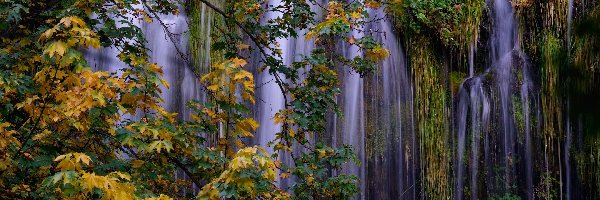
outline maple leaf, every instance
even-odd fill
[[[68,28],[72,25],[75,27],[84,27],[86,26],[82,19],[76,16],[68,16],[70,17],[65,17],[60,20],[59,24],[63,24],[64,26],[64,27]]]
[[[107,178],[103,176],[99,176],[94,173],[88,173],[84,172],[82,176],[81,176],[84,189],[85,188],[90,192],[95,188],[104,189],[104,188],[108,189],[108,183]]]
[[[67,44],[61,41],[55,41],[51,43],[50,43],[47,48],[42,52],[45,54],[46,54],[51,57],[55,57],[55,55],[59,55],[57,56],[62,57],[65,53],[67,49]]]
[[[244,66],[247,64],[247,61],[243,59],[238,58],[234,58],[230,61],[232,62],[237,66],[243,67]]]
[[[84,164],[89,165],[91,161],[90,157],[82,153],[70,153],[62,155],[61,155],[55,158],[54,161],[59,163],[56,167],[62,171],[73,170],[77,170],[81,169],[81,164],[80,166],[79,162],[83,162]]]
[[[57,32],[57,28],[55,27],[53,28],[51,28],[47,30],[43,33],[40,36],[39,40],[40,42],[44,42],[46,40],[50,38]]]
[[[354,13],[353,11],[350,15],[351,18],[355,20],[359,19],[363,16],[362,15],[360,12],[356,11]]]
[[[211,91],[215,92],[219,89],[219,85],[211,85],[206,88],[209,89]]]
[[[389,50],[380,46],[378,46],[371,49],[368,49],[366,53],[366,58],[375,62],[378,62],[386,59],[390,54]]]

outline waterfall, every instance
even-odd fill
[[[186,103],[191,100],[202,100],[203,96],[198,78],[181,56],[186,54],[187,50],[187,43],[186,32],[188,29],[186,22],[187,18],[181,7],[179,15],[167,15],[159,14],[160,21],[155,18],[152,23],[144,23],[139,21],[142,19],[136,19],[130,14],[126,15],[126,21],[131,21],[135,25],[141,28],[147,42],[145,45],[148,49],[149,61],[157,64],[163,68],[163,77],[170,85],[170,87],[161,86],[161,97],[164,101],[162,105],[167,111],[178,113],[181,120],[189,120],[191,115],[191,109],[185,107]],[[120,74],[121,69],[126,68],[126,64],[118,59],[119,50],[113,47],[107,47],[98,49],[84,49],[85,58],[95,71],[104,71],[113,72]],[[174,173],[175,178],[187,179],[187,175],[180,170]],[[123,116],[123,119],[135,119],[141,116],[132,116],[128,115]],[[193,193],[198,193],[198,185],[193,185]],[[164,30],[163,24],[172,35],[170,35]],[[121,23],[118,27],[127,26]],[[182,193],[188,192],[185,188]]]
[[[568,0],[567,26],[567,34],[566,38],[567,44],[567,51],[570,52],[571,46],[571,31],[572,27],[573,9],[573,1],[575,0]]]
[[[396,182],[395,186],[398,191],[398,197],[410,199],[415,197],[415,192],[416,176],[414,170],[415,166],[414,159],[416,158],[414,149],[415,145],[414,131],[412,123],[412,106],[411,108],[412,97],[411,84],[409,79],[407,65],[403,49],[393,30],[391,21],[387,18],[384,18],[375,23],[374,28],[381,33],[374,38],[379,39],[390,52],[390,56],[381,63],[381,71],[383,78],[383,97],[384,107],[382,108],[384,115],[389,123],[384,124],[388,133],[384,133],[392,137],[391,141],[392,151],[396,154],[395,161],[391,167],[397,171],[396,175],[399,179],[389,181],[393,183]],[[375,11],[374,18],[385,16],[384,8],[380,8]],[[397,194],[391,194],[392,197]],[[411,135],[407,134],[414,133]]]
[[[201,87],[198,80],[188,63],[185,62],[180,53],[185,54],[187,51],[187,39],[185,34],[188,29],[186,21],[187,19],[186,14],[182,12],[185,9],[180,9],[181,13],[178,15],[159,15],[161,21],[154,19],[152,23],[142,25],[141,27],[148,43],[145,45],[149,50],[150,61],[162,66],[164,71],[163,78],[170,84],[170,88],[161,87],[162,92],[161,97],[164,100],[163,107],[169,111],[179,113],[179,118],[183,120],[189,120],[193,111],[185,106],[188,101],[195,100],[202,100],[204,95],[201,92]],[[175,178],[188,179],[187,175],[181,170],[175,171]],[[187,191],[187,189],[183,189],[183,193],[191,192],[197,193],[199,189],[197,185],[192,185],[192,191]],[[168,34],[164,29],[163,25],[167,25]],[[170,32],[174,35],[169,36]]]
[[[531,146],[531,142],[530,115],[530,100],[529,96],[531,92],[530,88],[532,83],[529,77],[528,67],[524,67],[523,70],[523,82],[521,86],[521,95],[522,109],[524,125],[525,139],[525,171],[526,189],[526,193],[527,199],[533,199],[533,169],[532,162],[533,162]]]
[[[471,133],[470,143],[471,147],[470,154],[470,179],[471,199],[478,199],[477,195],[479,190],[478,184],[479,166],[479,151],[482,134],[489,125],[490,111],[490,101],[485,92],[481,77],[474,77],[464,82],[459,93],[459,103],[457,112],[458,128],[457,150],[456,199],[463,199],[465,185],[464,180],[466,176],[464,159],[466,152],[467,133]],[[468,116],[470,116],[470,132],[468,132],[469,128]],[[487,155],[487,147],[485,152]]]
[[[170,84],[170,88],[162,87],[162,97],[164,101],[163,105],[168,111],[179,113],[181,119],[189,121],[192,110],[185,106],[189,100],[201,100],[201,88],[198,81],[198,77],[196,77],[190,67],[181,56],[180,53],[185,54],[187,51],[187,45],[186,32],[188,29],[186,21],[187,20],[185,12],[177,15],[163,15],[159,16],[161,20],[168,28],[169,32],[174,34],[170,36],[165,31],[158,20],[154,19],[152,23],[142,25],[141,27],[148,42],[146,46],[150,49],[149,54],[151,63],[152,61],[163,67],[164,74],[163,78]]]
[[[471,199],[477,199],[478,185],[477,179],[478,173],[479,148],[481,135],[489,125],[490,111],[490,104],[489,99],[484,92],[483,87],[481,79],[477,78],[476,81],[476,87],[473,88],[479,88],[479,90],[475,90],[471,91],[471,99],[474,99],[476,102],[472,104],[471,111],[472,109],[472,139],[471,180],[471,189],[473,194]],[[478,109],[481,104],[481,114]]]
[[[146,46],[149,50],[150,62],[156,63],[163,68],[164,73],[163,78],[170,84],[170,88],[161,86],[162,93],[161,98],[165,101],[161,104],[169,111],[179,113],[179,117],[185,120],[189,119],[191,110],[185,107],[185,103],[194,99],[200,99],[202,96],[198,79],[184,60],[179,53],[185,54],[187,50],[187,45],[186,32],[188,28],[186,22],[187,16],[180,7],[180,14],[176,15],[165,15],[159,14],[160,19],[167,28],[172,35],[166,33],[158,19],[154,19],[152,23],[144,23],[134,17],[130,14],[126,15],[126,21],[130,21],[135,25],[140,27],[147,41]],[[126,64],[120,61],[117,56],[119,52],[116,48],[111,47],[96,49],[85,49],[85,57],[93,70],[102,70],[119,74],[121,69],[125,68]],[[127,26],[126,24],[119,24],[118,27]],[[130,119],[133,116],[123,116]],[[136,6],[142,7],[140,4]]]
[[[350,165],[344,171],[348,174],[356,175],[359,179],[359,183],[360,199],[365,199],[366,184],[365,167],[366,163],[365,154],[364,116],[363,103],[363,81],[359,74],[349,70],[344,70],[344,85],[342,85],[344,102],[343,109],[343,125],[342,140],[343,144],[352,145],[358,158],[362,164],[361,166]],[[363,55],[357,46],[351,46],[342,50],[346,50],[344,53],[347,57],[352,58]],[[352,33],[354,37],[359,38],[363,36],[363,32],[355,29]]]
[[[376,9],[368,9],[369,17],[373,22],[368,24],[353,31],[352,36],[358,38],[369,35],[383,44],[390,52],[390,56],[379,64],[373,73],[367,74],[363,77],[347,68],[343,68],[342,94],[340,100],[344,115],[341,130],[341,142],[353,146],[362,164],[361,166],[350,166],[347,172],[358,176],[360,180],[359,186],[361,193],[358,199],[411,199],[416,198],[416,141],[414,130],[412,103],[412,86],[409,78],[404,51],[398,38],[394,32],[392,22],[385,15],[384,7]],[[362,53],[356,45],[341,49],[348,58],[361,57]]]
[[[275,139],[275,134],[281,131],[281,126],[274,123],[273,116],[280,110],[284,108],[284,98],[281,90],[275,80],[275,76],[269,73],[269,69],[265,69],[259,76],[259,80],[256,85],[259,86],[258,93],[263,102],[258,103],[259,111],[259,115],[258,119],[260,124],[261,124],[257,131],[258,144],[262,147],[266,148],[267,152],[274,153],[273,148],[268,148],[267,144]],[[280,38],[275,41],[278,43],[282,53],[281,56],[283,60],[283,64],[289,64],[290,61],[287,55],[290,55],[289,40],[286,38]],[[265,15],[265,21],[266,21],[282,17],[282,14],[278,12],[267,12]],[[270,6],[277,6],[282,4],[281,0],[272,0],[268,2]]]
[[[475,75],[473,63],[473,44],[469,50],[469,65],[470,77],[462,83],[457,106],[457,132],[456,139],[457,148],[456,157],[455,176],[456,199],[461,199],[465,197],[466,186],[464,181],[470,173],[470,183],[469,188],[471,199],[478,199],[484,194],[488,196],[514,194],[514,188],[519,185],[523,186],[526,199],[533,199],[533,167],[530,114],[532,110],[531,105],[532,84],[525,54],[519,49],[516,34],[517,27],[513,9],[511,3],[506,0],[493,0],[491,8],[491,17],[493,24],[490,39],[490,53],[491,67],[479,75]],[[486,177],[480,177],[479,163],[481,143],[483,138],[483,161]],[[494,166],[501,166],[501,172],[496,171]],[[468,154],[470,158],[470,162],[466,164],[465,159]],[[525,169],[523,175],[516,169]],[[525,183],[517,183],[521,179]],[[471,150],[467,152],[468,144]],[[482,182],[485,188],[480,188]]]
[[[459,104],[457,113],[458,115],[458,144],[457,157],[456,190],[456,199],[461,200],[463,196],[464,188],[463,178],[464,176],[464,157],[465,141],[467,125],[467,120],[468,104],[467,106],[469,100],[466,91],[461,90],[459,96]]]
[[[513,165],[512,166],[515,139],[513,123],[513,116],[511,112],[511,90],[510,86],[511,82],[512,56],[512,52],[515,41],[513,41],[515,25],[512,7],[509,1],[505,0],[494,0],[494,14],[493,18],[494,22],[494,28],[492,38],[492,62],[496,62],[497,81],[500,97],[502,123],[503,137],[503,148],[505,179],[505,189],[510,187],[512,169]]]
[[[538,194],[551,198],[551,189],[556,189],[561,198],[571,199],[578,196],[579,179],[576,152],[582,148],[582,119],[570,121],[569,99],[566,103],[567,111],[564,132],[555,142],[541,141],[542,131],[542,115],[540,97],[535,84],[534,68],[530,68],[525,54],[518,45],[516,12],[510,0],[488,0],[491,23],[488,48],[481,48],[482,52],[489,50],[489,67],[476,67],[477,42],[469,43],[466,51],[469,75],[460,86],[452,114],[454,126],[448,141],[452,157],[451,180],[448,184],[454,199],[468,199],[497,198],[506,195],[517,195],[525,199],[534,199]],[[424,181],[417,176],[425,168],[419,165],[420,154],[429,149],[418,149],[419,143],[415,130],[413,88],[403,48],[390,20],[386,18],[384,8],[366,10],[370,16],[369,23],[360,27],[352,27],[351,37],[359,38],[369,35],[383,44],[390,52],[390,56],[379,64],[374,72],[363,77],[346,66],[339,66],[341,95],[336,98],[344,117],[328,117],[328,132],[323,136],[307,136],[312,140],[331,140],[331,146],[352,145],[362,165],[347,164],[342,167],[341,173],[358,176],[358,199],[405,199],[426,198]],[[190,110],[184,106],[188,100],[205,100],[198,79],[180,53],[186,54],[189,40],[185,37],[189,27],[184,9],[179,9],[183,12],[178,15],[159,15],[163,22],[156,21],[145,24],[128,14],[134,24],[140,27],[147,40],[148,53],[151,61],[163,67],[165,80],[170,83],[170,88],[162,87],[163,106],[170,112],[177,112],[182,120],[190,119]],[[268,145],[282,129],[272,118],[276,113],[285,108],[283,94],[273,75],[266,69],[256,76],[257,103],[253,109],[260,126],[252,142],[266,149],[270,154],[275,152]],[[293,61],[300,61],[301,55],[309,55],[317,45],[314,41],[301,38],[280,38],[276,40],[277,48],[281,50],[282,64],[289,66]],[[127,65],[117,59],[119,51],[115,48],[84,49],[86,58],[94,70],[102,70],[117,73]],[[201,15],[199,28],[209,30],[203,33],[202,54],[198,62],[207,70],[210,63],[210,42],[213,14]],[[341,41],[335,51],[350,59],[363,56],[363,51],[358,47]],[[566,47],[571,50],[571,28],[574,0],[568,0]],[[267,11],[261,23],[285,16],[280,12]],[[278,177],[276,181],[279,187],[286,189],[294,183],[294,178],[282,180]],[[279,158],[284,164],[293,165],[290,155],[280,154]],[[268,6],[286,5],[286,0],[268,0]],[[302,146],[294,144],[291,154],[306,151]],[[176,172],[175,178],[187,177],[182,173]],[[310,1],[324,5],[328,0]],[[341,172],[332,168],[331,175],[337,175]],[[203,4],[200,8],[202,13],[209,9]],[[313,10],[322,10],[320,6],[312,4]],[[249,62],[260,65],[260,58]],[[556,179],[550,184],[544,183],[549,178]],[[303,36],[306,30],[298,30],[298,35]],[[125,119],[133,119],[137,116],[124,116]],[[173,35],[165,33],[163,25]],[[317,19],[324,14],[316,12]],[[457,63],[450,60],[450,65]]]

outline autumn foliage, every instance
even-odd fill
[[[307,138],[324,132],[324,117],[327,112],[337,112],[334,96],[339,93],[338,82],[332,59],[363,74],[372,70],[374,65],[388,56],[389,52],[371,38],[348,37],[352,29],[364,25],[368,16],[366,9],[380,6],[374,1],[347,3],[332,1],[326,6],[327,18],[319,23],[308,5],[314,1],[285,1],[295,9],[284,6],[264,8],[265,0],[227,1],[225,10],[219,10],[228,26],[237,28],[224,30],[227,37],[223,42],[237,46],[233,48],[216,42],[214,50],[227,52],[225,61],[214,64],[209,72],[198,78],[210,98],[207,102],[192,101],[187,104],[194,112],[190,120],[186,121],[161,107],[161,86],[170,86],[162,77],[162,67],[150,62],[142,31],[133,21],[147,23],[157,19],[161,14],[179,15],[179,7],[189,4],[166,0],[145,1],[93,0],[40,1],[22,0],[0,1],[1,34],[0,65],[0,199],[144,199],[196,198],[203,199],[264,199],[351,198],[356,192],[356,176],[330,172],[355,159],[351,146],[334,148],[321,144],[311,144]],[[248,105],[255,103],[255,86],[253,74],[244,67],[251,61],[238,54],[241,46],[250,47],[241,35],[250,36],[254,51],[260,52],[266,73],[281,74],[277,81],[286,97],[286,107],[273,118],[283,129],[272,142],[276,153],[272,155],[259,146],[247,146],[244,139],[253,136],[259,125],[248,113]],[[318,38],[321,48],[290,65],[283,65],[275,38],[298,37],[296,27],[308,29],[307,40]],[[102,47],[119,49],[118,59],[124,63],[119,72],[93,71],[84,57],[85,49]],[[338,37],[365,50],[366,59],[332,56],[322,48],[332,44]],[[260,24],[259,20],[265,12],[285,12],[287,18]],[[280,188],[276,181],[296,176],[296,183],[289,188]],[[289,165],[278,160],[284,154],[293,154],[294,162]],[[293,145],[305,147],[305,152],[290,152]],[[176,171],[183,171],[187,178],[174,177]],[[301,69],[307,72],[306,78],[299,78]],[[197,194],[193,192],[192,185],[201,188]]]

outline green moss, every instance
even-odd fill
[[[451,196],[450,175],[450,149],[446,143],[448,134],[447,103],[446,89],[442,78],[443,66],[434,54],[428,39],[420,37],[418,37],[411,41],[409,54],[412,66],[414,77],[415,93],[415,108],[418,125],[418,131],[422,154],[420,159],[423,164],[423,174],[421,174],[427,196],[433,199],[444,199]]]
[[[526,128],[530,128],[529,127],[525,127],[525,121],[524,117],[523,108],[520,98],[520,96],[513,95],[512,98],[512,102],[514,114],[515,122],[517,126],[518,133],[523,133],[524,133]],[[522,145],[523,143],[524,136],[523,134],[519,134],[518,136],[518,140]]]
[[[459,88],[460,86],[468,76],[466,73],[457,71],[454,71],[450,72],[450,85],[453,96],[454,95],[458,94],[460,88]]]
[[[543,94],[542,97],[542,111],[545,115],[543,123],[544,132],[544,136],[552,138],[558,137],[563,129],[562,126],[562,102],[558,92],[559,82],[559,69],[561,62],[558,58],[562,47],[559,39],[554,36],[551,32],[547,32],[546,35],[545,45],[542,46],[542,62],[541,75],[542,79],[541,86]]]
[[[407,0],[403,1],[393,2],[388,7],[388,11],[394,16],[396,16],[397,26],[408,34],[426,34],[429,32],[433,32],[436,38],[441,41],[446,45],[456,45],[466,50],[473,43],[478,40],[479,34],[479,28],[485,8],[485,0]]]
[[[209,71],[211,64],[225,60],[223,57],[223,52],[211,50],[211,42],[215,42],[220,34],[218,29],[224,26],[224,18],[197,0],[188,0],[189,8],[188,13],[190,21],[189,26],[189,45],[190,59],[195,70],[200,73],[203,74]],[[207,0],[212,4],[220,7],[224,6],[220,0]]]
[[[385,133],[384,131],[376,127],[371,126],[367,126],[367,131],[369,134],[369,138],[367,141],[367,146],[368,148],[366,149],[368,157],[372,158],[376,156],[382,156],[386,149],[386,145],[390,142],[386,140]]]

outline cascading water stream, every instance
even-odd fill
[[[529,78],[529,72],[526,66],[523,70],[523,82],[521,86],[521,97],[523,118],[525,137],[525,169],[526,191],[526,195],[527,199],[533,199],[533,162],[531,146],[531,142],[530,113],[530,100],[529,96],[531,92],[530,89],[531,82]]]
[[[133,19],[133,24],[140,27],[147,41],[146,46],[149,50],[150,62],[156,63],[163,68],[163,77],[170,85],[170,87],[161,86],[161,98],[165,101],[161,104],[170,112],[177,112],[181,120],[190,120],[191,110],[185,106],[187,101],[194,100],[201,100],[203,97],[198,79],[180,54],[186,52],[187,40],[185,33],[188,29],[186,21],[187,19],[184,9],[180,9],[181,13],[178,15],[159,15],[162,23],[155,19],[150,23],[147,24],[141,23],[130,14],[126,15],[127,18]],[[111,47],[107,48],[95,49],[86,49],[85,56],[93,70],[101,70],[110,72],[121,73],[120,70],[126,67],[125,63],[121,62],[118,58],[119,51],[116,48]],[[182,171],[178,171],[173,175],[177,178],[187,179],[187,177]],[[125,115],[122,119],[133,119],[141,117],[135,116]],[[196,193],[198,189],[198,185],[193,185],[192,192]],[[167,26],[167,28],[171,35],[165,31],[163,25]],[[188,193],[187,188],[181,192]]]
[[[390,195],[408,199],[415,198],[416,191],[415,186],[416,182],[415,165],[414,158],[416,158],[414,149],[415,145],[414,131],[412,121],[412,106],[411,108],[412,96],[411,85],[408,74],[407,65],[403,49],[393,30],[391,21],[385,17],[384,7],[370,12],[371,17],[376,18],[384,17],[373,24],[372,29],[380,33],[374,37],[383,43],[390,52],[390,56],[380,64],[381,71],[383,92],[383,106],[382,111],[384,118],[383,130],[386,130],[385,135],[392,139],[391,145],[396,157],[390,160],[396,159],[392,166],[396,171],[397,180],[390,180],[398,190],[398,194]],[[409,136],[408,133],[414,133]]]
[[[339,127],[339,133],[331,140],[340,143],[336,146],[343,144],[352,145],[362,165],[358,166],[350,165],[344,167],[343,173],[356,175],[359,179],[358,185],[360,192],[356,199],[409,199],[416,198],[417,191],[416,180],[416,140],[414,132],[414,122],[412,116],[412,88],[408,74],[407,65],[402,47],[392,27],[392,23],[385,15],[384,8],[377,9],[367,9],[371,22],[363,27],[357,27],[351,34],[355,39],[368,35],[381,42],[390,52],[389,57],[380,63],[374,72],[363,77],[346,67],[342,67],[339,72],[343,78],[342,85],[342,94],[337,98],[343,113]],[[348,58],[363,57],[363,52],[358,46],[345,44],[337,50]]]
[[[493,66],[480,75],[475,75],[473,63],[473,45],[469,50],[469,70],[470,76],[461,86],[457,107],[457,146],[455,174],[456,199],[461,199],[465,197],[466,186],[464,182],[467,173],[465,159],[467,145],[471,145],[469,169],[470,177],[470,199],[478,199],[480,194],[484,193],[489,196],[511,194],[515,185],[524,185],[526,199],[533,199],[533,165],[530,122],[531,105],[531,81],[525,56],[518,47],[515,17],[511,3],[506,0],[494,0],[491,2],[493,27],[490,37],[490,58]],[[480,178],[479,163],[481,139],[483,139],[483,162],[486,176]],[[524,174],[517,173],[517,168],[526,169]],[[486,178],[482,182],[486,183],[485,188],[481,188],[481,178]],[[503,166],[501,172],[497,171],[495,166]],[[516,183],[522,177],[525,183]],[[523,144],[519,142],[519,138],[523,138]],[[466,140],[470,134],[470,143]],[[512,91],[518,86],[520,90]],[[493,80],[489,75],[494,74]],[[499,180],[502,184],[494,182]],[[498,127],[497,131],[492,127]],[[497,136],[493,134],[501,133]]]
[[[184,33],[188,30],[186,21],[187,19],[185,13],[181,13],[178,15],[161,15],[159,16],[163,24],[156,19],[151,23],[142,25],[141,27],[148,42],[146,46],[149,48],[150,61],[162,66],[164,71],[163,78],[170,84],[170,88],[161,87],[162,92],[161,96],[164,101],[163,105],[168,111],[179,113],[179,117],[184,120],[189,120],[192,112],[190,109],[185,106],[187,101],[194,100],[202,100],[201,88],[198,79],[179,53],[187,52],[186,46],[187,40]],[[175,178],[189,179],[183,171],[179,170],[175,173]],[[183,193],[191,192],[196,193],[199,189],[197,185],[192,185],[192,191],[188,191],[184,187]],[[167,26],[169,33],[165,32],[163,25]],[[174,35],[167,35],[172,33]]]
[[[500,97],[502,123],[503,137],[503,154],[504,158],[505,184],[506,188],[510,188],[509,183],[511,182],[512,164],[513,159],[515,136],[514,138],[513,116],[511,110],[511,91],[510,87],[511,83],[511,74],[513,57],[512,52],[515,43],[514,39],[515,29],[516,25],[514,21],[513,9],[509,1],[505,0],[495,0],[493,9],[494,31],[492,37],[492,62],[496,63],[495,69],[497,74],[497,81]]]
[[[162,87],[162,98],[165,100],[163,106],[172,112],[177,112],[183,120],[187,120],[190,118],[191,110],[185,106],[187,101],[194,100],[200,100],[202,95],[200,93],[201,89],[198,80],[186,62],[181,57],[178,51],[187,52],[186,47],[187,40],[184,33],[188,30],[185,12],[178,15],[166,15],[160,16],[163,23],[168,26],[169,32],[173,34],[172,36],[167,35],[159,21],[155,20],[149,24],[144,24],[142,28],[148,42],[147,46],[150,50],[149,55],[152,61],[163,67],[164,74],[163,78],[170,84],[170,88]]]
[[[361,162],[363,166],[348,166],[344,171],[348,174],[356,175],[359,179],[359,188],[361,192],[359,196],[360,199],[365,199],[366,184],[365,177],[365,155],[364,148],[365,144],[363,108],[363,81],[359,74],[349,70],[345,70],[344,78],[343,95],[344,100],[343,111],[343,125],[342,140],[343,144],[352,145],[354,148],[358,158]],[[360,49],[356,46],[351,46],[346,51],[342,50],[350,59],[358,56],[362,56]],[[362,37],[363,33],[362,31],[354,30],[352,34],[354,37],[358,38]]]
[[[458,136],[457,165],[456,180],[457,178],[456,189],[456,199],[459,200],[463,199],[464,187],[463,179],[464,175],[464,157],[465,141],[467,125],[467,116],[469,99],[466,91],[461,90],[459,96],[460,99],[459,102],[457,114],[458,114]]]
[[[534,139],[541,134],[542,115],[531,69],[526,64],[518,65],[515,60],[526,58],[518,45],[515,12],[509,0],[490,0],[492,31],[490,38],[490,67],[482,73],[477,74],[475,63],[476,43],[470,44],[468,54],[469,78],[461,84],[456,106],[456,152],[453,169],[454,199],[476,199],[502,196],[506,194],[519,195],[527,199],[534,199],[537,189],[547,197],[551,198],[551,186],[545,183],[544,173],[549,174],[554,173],[553,159],[558,158],[559,195],[568,199],[577,197],[578,177],[576,165],[571,163],[577,159],[575,152],[582,136],[582,122],[571,124],[568,99],[564,144],[559,142],[554,148],[558,148],[559,153],[553,156],[551,147],[538,147],[540,142]],[[417,172],[424,167],[417,167],[420,152],[428,149],[418,149],[414,129],[412,86],[402,48],[388,19],[374,21],[369,25],[355,29],[352,34],[356,39],[370,33],[390,51],[390,56],[379,65],[372,78],[365,78],[345,67],[342,74],[342,94],[338,99],[344,115],[334,128],[331,140],[334,146],[342,144],[353,145],[362,166],[347,165],[342,169],[343,173],[358,176],[359,199],[368,199],[394,197],[401,199],[413,199],[419,196],[417,188],[425,195],[424,186],[418,187]],[[188,29],[185,14],[160,16],[163,22],[174,35],[167,35],[158,21],[149,24],[133,23],[140,26],[147,40],[151,62],[155,62],[164,67],[164,77],[172,87],[162,89],[163,106],[172,112],[180,113],[181,120],[189,119],[190,111],[184,107],[186,101],[204,98],[196,78],[177,51],[186,52],[187,41],[183,33]],[[261,125],[256,134],[256,143],[273,153],[267,145],[282,128],[271,120],[276,112],[284,108],[284,97],[272,74],[266,70],[257,77],[257,93],[261,100],[257,103],[258,119]],[[94,70],[117,71],[126,65],[117,59],[118,49],[110,48],[85,50],[85,56]],[[294,61],[299,61],[300,55],[309,55],[316,45],[313,41],[307,41],[303,38],[283,38],[276,40],[282,52],[283,64],[288,65]],[[370,154],[373,133],[383,135],[383,153],[376,158]],[[351,58],[364,56],[358,46],[343,46],[336,50]],[[570,32],[573,4],[573,0],[569,0],[567,40],[567,49],[570,49]],[[208,29],[207,38],[210,34],[210,16],[202,16],[202,27]],[[276,181],[283,188],[293,184],[294,178]],[[381,8],[368,11],[370,15],[380,17],[385,14]],[[265,20],[282,17],[281,13],[267,12]],[[204,64],[210,64],[210,49],[206,49]],[[269,5],[275,6],[284,4],[283,0],[270,0]],[[185,177],[183,173],[176,173],[176,178]],[[136,116],[123,116],[132,120]],[[372,122],[377,125],[371,127],[367,125]],[[295,147],[294,152],[303,151]],[[383,190],[386,194],[377,194]]]
[[[476,87],[473,88],[471,92],[471,99],[474,99],[476,102],[472,104],[471,111],[472,109],[472,126],[472,138],[471,179],[471,193],[474,194],[471,199],[477,199],[478,189],[478,184],[477,180],[478,174],[479,148],[481,135],[489,125],[490,111],[491,111],[489,99],[484,91],[482,82],[480,78],[476,78]],[[481,107],[481,114],[479,111],[479,107]]]
[[[565,138],[566,140],[564,146],[564,154],[566,185],[566,199],[569,200],[571,199],[572,186],[571,173],[571,163],[570,159],[571,143],[572,132],[571,128],[570,113],[570,103],[568,99],[567,101],[567,108],[566,129],[566,133]]]
[[[479,155],[480,139],[486,128],[489,124],[490,112],[491,109],[489,100],[485,92],[481,77],[473,77],[464,83],[459,94],[459,103],[457,112],[458,124],[457,173],[456,180],[457,184],[456,191],[456,199],[463,199],[465,186],[464,180],[466,175],[464,164],[467,139],[467,133],[471,133],[470,143],[471,147],[470,158],[470,179],[469,181],[470,185],[471,199],[478,199],[477,197],[479,186],[478,188]],[[470,116],[470,132],[467,126],[469,123],[467,116]]]
[[[571,46],[571,35],[573,12],[573,1],[575,0],[568,0],[567,26],[567,34],[566,38],[567,44],[567,51],[570,52]]]
[[[268,148],[267,144],[275,139],[275,134],[281,131],[281,126],[274,123],[272,117],[280,110],[284,108],[284,100],[283,95],[275,79],[275,76],[269,73],[269,69],[265,69],[260,75],[260,80],[257,85],[261,85],[258,91],[259,95],[262,100],[259,104],[259,115],[258,120],[261,125],[257,131],[258,144],[262,147],[266,148],[267,152],[273,153],[273,148]],[[288,60],[289,50],[288,46],[289,44],[289,40],[285,38],[279,38],[276,42],[278,43],[282,53],[283,64],[289,64],[289,58]],[[271,20],[282,16],[282,14],[277,12],[267,12],[265,16],[265,20]],[[271,6],[277,6],[282,4],[281,0],[272,0],[267,3]]]
[[[151,24],[140,23],[140,19],[135,19],[130,13],[126,17],[132,19],[132,24],[140,27],[147,41],[146,47],[149,49],[148,53],[151,61],[163,67],[163,77],[170,85],[169,89],[161,85],[162,92],[161,96],[164,101],[163,105],[169,112],[179,112],[181,119],[188,120],[190,115],[190,110],[184,107],[185,103],[190,100],[201,98],[200,87],[197,78],[179,53],[179,51],[186,52],[187,40],[184,34],[188,28],[186,21],[186,14],[183,12],[177,15],[158,15],[164,24],[162,24],[155,18]],[[86,49],[85,56],[93,70],[99,70],[120,73],[120,69],[126,67],[126,64],[120,61],[117,56],[119,52],[117,49],[111,47],[107,48],[95,49]],[[165,24],[172,35],[168,35],[163,28]],[[130,119],[133,116],[123,116]],[[118,27],[128,25],[122,24]]]
[[[288,48],[284,50],[287,57],[284,59],[288,59],[290,63],[293,62],[301,62],[304,56],[310,56],[312,52],[316,46],[315,39],[308,40],[304,38],[294,38],[292,37],[287,39]],[[323,18],[323,14],[320,9],[321,9],[320,5],[324,5],[323,4],[322,0],[317,0],[314,2],[309,4],[311,10],[315,12],[315,18],[317,21],[322,18]],[[282,188],[287,188],[296,182],[296,177],[291,177],[286,179],[282,179],[280,183]],[[302,145],[296,144],[293,145],[292,150],[289,154],[297,154],[300,152],[305,152],[309,149]],[[294,161],[290,155],[282,155],[282,161],[289,166],[294,166]],[[300,80],[303,80],[310,69],[311,68],[304,68],[299,70],[298,74]],[[315,144],[318,136],[314,135],[307,135],[307,139],[310,144]],[[297,29],[298,35],[302,36],[307,34],[308,30],[306,29]]]

